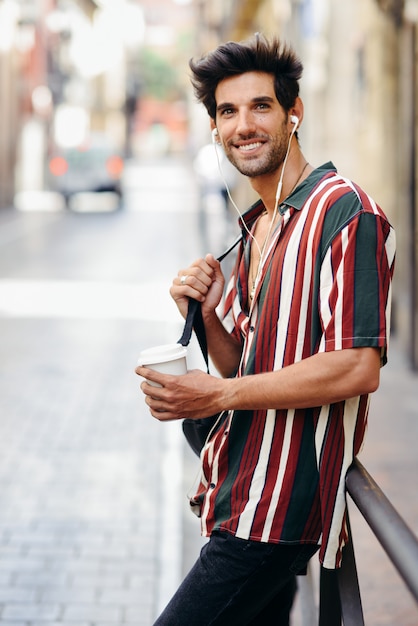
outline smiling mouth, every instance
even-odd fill
[[[255,142],[249,144],[238,146],[238,150],[246,152],[249,151],[254,150],[258,148],[263,145],[262,142]]]

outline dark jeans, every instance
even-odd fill
[[[319,546],[311,545],[297,545],[269,544],[239,539],[224,532],[213,534],[208,542],[202,549],[200,557],[154,626],[288,626],[290,613],[296,591],[296,574],[304,569],[308,561],[317,550]]]

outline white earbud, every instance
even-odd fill
[[[215,127],[212,131],[212,140],[215,144],[216,142],[216,140],[219,134],[218,131],[217,127],[216,129]]]
[[[278,183],[276,194],[276,198],[275,213],[277,210],[278,204],[281,196],[283,184],[283,179],[288,157],[290,150],[291,145],[291,141],[297,129],[299,122],[299,118],[295,115],[290,115],[290,122],[294,125],[290,134],[288,144],[287,150],[282,167],[280,179]]]

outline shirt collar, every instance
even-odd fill
[[[335,174],[337,171],[331,160],[312,171],[310,175],[300,184],[296,188],[279,206],[279,210],[281,214],[285,213],[289,206],[299,210],[301,210],[313,189],[326,174]]]
[[[280,213],[283,214],[291,207],[301,210],[311,192],[321,179],[327,174],[333,174],[337,171],[331,160],[311,172],[307,178],[300,184],[296,188],[279,206]],[[263,202],[258,199],[243,215],[243,219],[248,229],[250,229],[258,217],[265,209]]]

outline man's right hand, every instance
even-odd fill
[[[224,288],[225,280],[219,263],[212,254],[207,254],[205,258],[198,259],[187,268],[179,271],[177,276],[174,280],[170,289],[170,293],[183,317],[186,318],[188,307],[188,299],[193,298],[202,303],[202,313],[214,311],[221,300]]]

